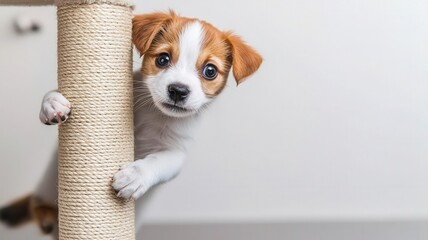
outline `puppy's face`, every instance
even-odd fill
[[[261,56],[239,38],[230,33],[222,32],[206,22],[195,19],[180,17],[171,12],[167,13],[154,13],[135,16],[133,22],[133,41],[137,49],[144,57],[142,68],[143,78],[155,104],[165,115],[176,117],[185,117],[196,113],[214,99],[224,89],[230,69],[233,69],[234,76],[238,84],[258,69],[262,61]]]

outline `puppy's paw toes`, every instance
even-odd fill
[[[57,92],[50,92],[44,97],[41,108],[40,115],[40,119],[44,124],[48,125],[52,125],[59,124],[66,121],[69,117],[71,113],[71,105],[69,101],[61,94]]]
[[[122,198],[129,199],[137,199],[143,195],[152,185],[152,179],[150,175],[146,169],[144,169],[144,164],[141,164],[140,161],[130,163],[126,164],[114,175],[113,180],[112,186],[115,190],[117,192],[117,196]]]

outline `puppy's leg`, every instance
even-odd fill
[[[71,112],[71,105],[69,101],[60,93],[56,91],[51,91],[46,94],[43,99],[39,116],[41,122],[47,125],[52,125],[61,123],[67,120]]]
[[[17,200],[13,202],[7,206],[0,209],[0,220],[4,223],[10,227],[17,227],[30,222],[34,220],[44,234],[56,234],[57,230],[57,207],[45,202],[31,194],[27,196]]]
[[[32,219],[31,215],[30,206],[32,195],[27,196],[12,202],[11,204],[0,209],[0,220],[4,223],[11,227],[15,227],[28,222]]]
[[[0,220],[11,227],[15,227],[34,220],[44,234],[51,234],[55,237],[57,234],[58,223],[57,218],[57,206],[56,202],[57,196],[57,159],[55,154],[50,163],[34,193],[23,198],[17,200],[5,207],[0,209]]]
[[[178,150],[168,150],[152,154],[151,154],[142,159],[124,165],[119,172],[116,173],[113,178],[113,188],[118,192],[118,196],[128,199],[130,198],[137,199],[143,195],[148,189],[157,184],[168,181],[177,175],[181,168],[185,158],[185,152]]]
[[[33,197],[31,200],[30,208],[32,217],[36,222],[41,230],[44,234],[52,234],[57,232],[58,222],[57,218],[58,214],[58,211],[56,206],[45,202],[41,199],[37,197]]]

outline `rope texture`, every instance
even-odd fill
[[[75,5],[76,4],[104,4],[117,5],[124,6],[133,7],[133,0],[55,0],[56,5],[59,6],[67,5],[71,4]]]
[[[0,5],[29,5],[27,6],[34,5],[53,5],[54,3],[58,6],[66,5],[71,4],[98,4],[103,3],[115,5],[128,6],[133,7],[133,0],[0,0]]]
[[[103,0],[98,3],[86,4],[66,4],[58,6],[58,83],[60,92],[72,103],[73,108],[71,118],[59,127],[59,236],[61,240],[81,239],[96,240],[128,240],[135,239],[134,214],[134,202],[117,199],[111,185],[112,177],[123,164],[134,160],[132,96],[132,67],[131,44],[132,18],[131,7],[113,4],[106,4]]]

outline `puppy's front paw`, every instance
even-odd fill
[[[115,174],[113,178],[113,182],[112,187],[117,191],[117,196],[127,199],[133,198],[135,200],[142,196],[154,183],[153,173],[147,164],[145,164],[144,160],[139,160],[123,165],[120,171]]]
[[[60,93],[55,91],[53,91],[46,94],[43,99],[40,113],[39,117],[42,122],[47,125],[52,125],[61,123],[67,120],[71,112],[71,105],[69,101]]]

